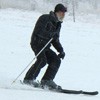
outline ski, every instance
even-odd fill
[[[59,92],[69,94],[78,94],[91,95],[98,95],[98,91],[88,92],[89,91],[78,90],[80,91],[72,90],[63,89]]]
[[[94,91],[90,92],[81,90],[74,90],[64,89],[58,90],[52,89],[48,89],[49,91],[54,92],[68,94],[78,94],[91,95],[98,95],[100,93],[98,91]],[[42,89],[45,90],[45,88],[43,88],[39,85],[40,86],[36,87],[31,86],[31,87],[36,88]],[[23,85],[27,85],[25,84],[21,81],[19,82]],[[29,84],[28,86],[30,86]]]

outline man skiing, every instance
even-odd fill
[[[50,14],[45,14],[39,17],[38,21],[37,21],[36,25],[32,34],[31,41],[31,47],[35,54],[36,56],[39,52],[46,44],[52,37],[53,39],[49,45],[45,48],[37,58],[37,60],[31,67],[26,74],[26,75],[23,81],[26,84],[31,85],[35,87],[37,86],[36,78],[38,75],[42,67],[43,68],[47,63],[48,65],[48,67],[42,79],[41,80],[41,86],[43,87],[48,86],[49,88],[58,89],[62,87],[58,85],[52,80],[55,78],[55,77],[60,66],[61,62],[61,58],[64,59],[65,55],[65,53],[61,44],[59,40],[60,34],[61,24],[63,21],[65,14],[66,11],[67,13],[67,8],[62,4],[57,4],[54,11],[55,12],[51,11]],[[56,50],[57,50],[59,54],[58,55],[51,49],[50,48],[51,45],[53,45]]]

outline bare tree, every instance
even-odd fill
[[[72,0],[73,12],[73,20],[75,23],[75,0]]]

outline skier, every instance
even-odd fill
[[[59,89],[62,87],[58,85],[52,80],[55,78],[55,77],[57,73],[61,63],[61,58],[64,59],[65,55],[65,53],[61,44],[59,40],[61,25],[61,24],[63,21],[65,14],[66,11],[67,13],[67,8],[62,4],[57,4],[54,11],[55,12],[51,11],[50,14],[45,14],[39,17],[38,21],[37,21],[36,25],[32,34],[31,41],[31,47],[35,54],[36,56],[39,52],[46,44],[52,37],[54,39],[51,42],[42,52],[37,58],[37,60],[31,67],[26,74],[26,75],[23,81],[26,84],[31,85],[35,87],[39,86],[38,85],[37,81],[36,83],[36,78],[38,75],[42,67],[43,68],[47,63],[48,65],[48,67],[42,79],[41,80],[41,85],[42,87],[49,86],[47,87],[55,89]],[[58,55],[51,49],[50,48],[51,44],[53,45],[56,50],[57,50],[59,54]]]

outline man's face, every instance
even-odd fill
[[[59,11],[60,12],[56,12],[56,17],[57,15],[58,20],[62,22],[65,16],[65,12]]]

